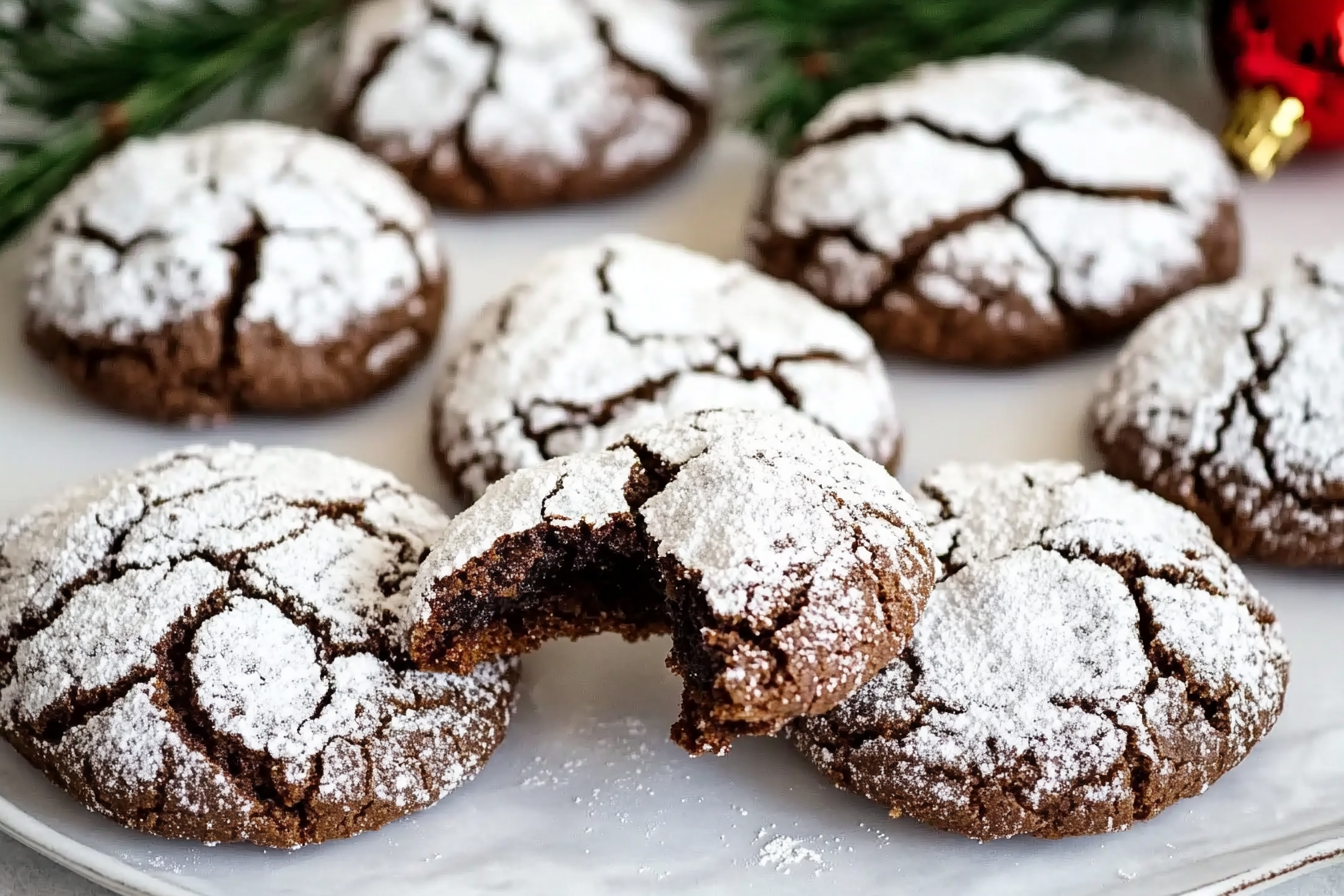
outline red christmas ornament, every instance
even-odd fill
[[[1344,145],[1344,0],[1212,0],[1209,9],[1210,41],[1219,75],[1235,106],[1223,140],[1230,152],[1255,174],[1265,179],[1305,146],[1321,149]]]

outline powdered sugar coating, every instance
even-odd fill
[[[1024,833],[1061,837],[1123,828],[1201,790],[1239,762],[1278,718],[1287,681],[1288,655],[1271,610],[1194,515],[1103,474],[1087,475],[1075,464],[948,465],[921,484],[945,570],[905,654],[829,716],[800,723],[794,737],[813,761],[832,772],[843,767],[854,790],[943,827],[985,839]]]
[[[754,627],[768,627],[792,601],[780,591],[780,582],[810,582],[811,601],[799,611],[799,626],[824,631],[836,638],[861,624],[861,617],[872,608],[847,584],[854,568],[874,561],[880,566],[914,554],[922,530],[902,488],[877,465],[863,462],[846,446],[787,416],[749,417],[728,414],[697,417],[692,427],[675,420],[637,431],[630,439],[680,470],[671,484],[640,507],[640,515],[660,554],[697,573],[709,609],[720,618],[745,620]],[[831,684],[838,689],[852,685],[854,677],[843,675]],[[787,629],[777,633],[787,640]]]
[[[1233,221],[1238,182],[1215,139],[1165,102],[1081,74],[1062,64],[1028,57],[994,56],[920,67],[893,82],[856,89],[838,97],[807,127],[803,148],[779,167],[760,213],[764,226],[754,242],[765,270],[805,283],[828,302],[858,312],[916,299],[938,309],[959,309],[991,315],[1009,295],[1026,301],[1026,309],[1051,330],[1069,327],[1059,311],[1119,318],[1190,279],[1203,283],[1207,267],[1224,265],[1209,234]],[[1011,338],[1027,328],[996,319],[988,322]],[[847,272],[857,266],[865,272],[855,286]],[[836,253],[835,240],[849,241],[851,250]]]
[[[934,570],[928,534],[918,509],[894,478],[794,411],[764,413],[740,409],[699,412],[634,431],[616,448],[559,458],[505,477],[455,519],[422,566],[414,589],[414,638],[434,639],[436,625],[448,610],[440,598],[493,601],[452,584],[485,564],[508,569],[510,536],[582,524],[590,534],[621,522],[645,541],[641,548],[667,579],[652,594],[665,587],[672,607],[676,588],[694,587],[694,605],[672,612],[699,613],[701,632],[722,653],[713,688],[729,705],[715,708],[718,721],[751,721],[751,733],[770,733],[796,715],[824,711],[856,688],[905,642],[905,629],[918,614]]]
[[[1115,471],[1201,513],[1230,550],[1270,559],[1337,565],[1344,562],[1344,388],[1337,359],[1344,350],[1344,292],[1328,281],[1331,258],[1327,253],[1318,265],[1311,259],[1270,282],[1247,280],[1194,293],[1176,302],[1138,330],[1100,384],[1091,411],[1098,441]]]
[[[424,158],[433,173],[480,181],[482,160],[520,166],[539,182],[556,189],[569,172],[591,167],[615,176],[632,167],[661,165],[674,157],[693,134],[692,103],[704,105],[710,80],[694,49],[694,30],[687,11],[671,0],[369,0],[356,8],[348,25],[342,65],[335,92],[353,138],[395,162]]]
[[[445,273],[427,205],[389,168],[337,139],[269,122],[232,122],[189,133],[134,140],[96,164],[52,203],[40,225],[27,299],[32,318],[72,337],[97,336],[121,345],[202,314],[233,314],[226,308],[236,287],[245,290],[235,324],[240,328],[269,324],[300,347],[332,342],[360,320],[403,305],[416,317],[414,298],[428,283],[441,282]],[[240,284],[240,247],[254,242],[257,256],[256,280]]]
[[[776,178],[772,223],[790,236],[801,237],[811,229],[850,230],[872,251],[897,257],[904,252],[906,241],[943,221],[955,219],[972,210],[998,208],[1025,187],[1025,176],[1011,156],[995,149],[961,143],[916,124],[902,124],[883,132],[860,134],[841,142],[821,144],[784,163]],[[938,171],[938,177],[920,177],[917,172]]]
[[[500,740],[508,720],[514,668],[507,662],[485,664],[466,677],[409,672],[403,643],[407,594],[420,559],[448,521],[436,507],[383,472],[312,450],[235,446],[184,449],[76,489],[12,524],[0,536],[0,733],[79,799],[125,824],[169,836],[293,845],[357,833],[434,802],[472,776]]]
[[[490,487],[490,500],[478,502],[453,519],[443,536],[422,567],[414,593],[414,613],[421,622],[429,618],[433,581],[448,577],[482,555],[503,538],[529,531],[541,522],[568,527],[581,524],[596,529],[608,524],[614,517],[631,513],[626,490],[638,461],[636,455],[628,447],[559,457],[544,464],[518,471]]]
[[[890,387],[869,336],[847,318],[820,306],[806,293],[734,263],[726,264],[691,251],[633,236],[615,236],[552,255],[480,314],[442,375],[434,403],[436,448],[453,481],[473,500],[495,479],[556,456],[605,447],[632,430],[683,414],[713,408],[743,407],[767,412],[792,405],[878,463],[891,463],[899,448],[900,432]]]

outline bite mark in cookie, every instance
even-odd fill
[[[554,254],[480,314],[442,374],[433,405],[434,450],[447,481],[468,502],[504,475],[558,456],[605,447],[634,429],[698,410],[739,407],[767,411],[790,407],[799,410],[868,457],[892,469],[902,440],[891,388],[870,338],[847,317],[822,307],[802,291],[744,267],[638,237],[616,236]]]
[[[411,653],[424,668],[461,670],[487,657],[531,650],[546,639],[615,631],[634,638],[671,629],[674,644],[668,664],[685,680],[682,715],[672,734],[689,751],[726,750],[735,736],[772,733],[796,716],[823,712],[852,692],[903,648],[933,581],[934,562],[925,525],[903,489],[880,467],[793,412],[770,415],[740,410],[698,413],[635,432],[614,448],[555,459],[504,478],[455,520],[421,569],[416,588]]]
[[[49,778],[87,806],[129,827],[167,837],[293,847],[369,831],[435,802],[473,776],[501,741],[509,720],[517,666],[506,660],[490,661],[456,676],[415,672],[404,647],[408,595],[417,567],[447,521],[437,508],[385,473],[317,451],[234,447],[185,449],[72,491],[0,531],[0,733]]]
[[[1087,475],[1074,463],[949,465],[921,484],[943,572],[909,646],[898,659],[834,711],[795,723],[789,734],[808,758],[839,785],[936,827],[984,840],[1026,834],[1050,838],[1106,833],[1151,818],[1180,799],[1197,795],[1241,761],[1278,720],[1288,680],[1288,657],[1274,613],[1194,515],[1103,474]]]

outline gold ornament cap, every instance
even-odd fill
[[[1230,119],[1222,135],[1223,146],[1244,168],[1264,182],[1272,178],[1278,169],[1307,146],[1311,133],[1310,124],[1304,120],[1305,107],[1297,97],[1284,97],[1272,86],[1242,92],[1235,101]]]

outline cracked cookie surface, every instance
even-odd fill
[[[423,668],[465,670],[486,657],[526,652],[546,640],[612,631],[633,639],[670,630],[674,642],[668,665],[684,679],[682,714],[672,737],[690,752],[725,751],[736,736],[774,733],[793,717],[827,711],[903,650],[933,582],[934,559],[925,522],[911,498],[887,472],[794,411],[763,413],[738,409],[696,413],[636,431],[613,448],[561,457],[505,477],[456,518],[421,568],[413,595],[411,652]]]
[[[396,166],[416,188],[437,203],[473,210],[528,207],[601,198],[634,190],[680,167],[705,140],[709,125],[709,76],[695,49],[694,27],[689,12],[673,0],[370,0],[355,8],[347,27],[342,68],[335,88],[339,132]]]
[[[359,834],[432,804],[474,775],[501,741],[509,720],[517,666],[505,660],[486,662],[460,676],[415,671],[405,649],[405,613],[417,567],[448,521],[436,506],[383,472],[312,450],[237,446],[184,449],[71,491],[0,531],[0,735],[79,801],[129,827],[169,837],[290,847]]]
[[[1053,838],[1110,832],[1151,818],[1180,799],[1197,795],[1242,760],[1279,717],[1287,684],[1288,656],[1272,611],[1195,515],[1102,473],[1087,475],[1074,463],[949,465],[920,485],[943,570],[907,651],[852,697],[826,716],[801,720],[788,731],[793,742],[837,784],[933,826],[984,840],[1025,834]]]
[[[504,475],[558,456],[602,448],[635,429],[693,411],[738,407],[769,411],[791,406],[887,468],[894,468],[902,439],[890,387],[870,337],[846,317],[823,307],[796,287],[773,280],[739,264],[728,264],[684,249],[633,236],[616,236],[552,255],[499,300],[482,311],[443,372],[432,409],[435,453],[445,476],[459,496],[470,502]]]
[[[400,379],[430,351],[443,315],[447,276],[427,205],[386,165],[331,137],[278,124],[234,121],[192,133],[132,141],[96,165],[55,200],[40,224],[27,294],[28,342],[88,396],[123,411],[163,421],[214,422],[240,412],[311,412],[352,404]]]
[[[1190,294],[1163,310],[1136,332],[1100,385],[1091,410],[1095,441],[1111,473],[1133,481],[1200,514],[1230,553],[1282,564],[1344,566],[1344,380],[1337,370],[1344,347],[1344,254],[1343,250],[1300,260],[1294,271],[1268,282],[1242,281]]]
[[[834,100],[806,129],[801,148],[774,173],[749,234],[754,260],[765,272],[800,283],[829,304],[854,316],[885,349],[953,362],[989,365],[1023,364],[1057,356],[1127,330],[1176,294],[1233,276],[1240,262],[1237,180],[1216,141],[1180,112],[1160,100],[1081,74],[1063,64],[1027,57],[1000,56],[919,67],[902,79],[849,92]]]

